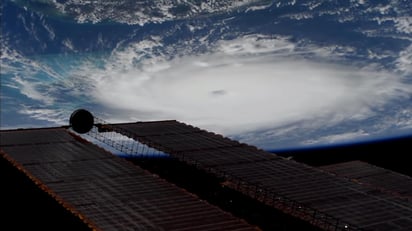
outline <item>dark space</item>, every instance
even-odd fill
[[[361,143],[310,149],[289,150],[281,151],[275,151],[276,154],[286,157],[293,158],[294,160],[308,164],[312,166],[319,166],[355,160],[360,160],[384,168],[407,175],[412,176],[412,170],[410,162],[412,154],[412,136],[405,136],[397,138],[388,139],[372,142],[365,142]]]

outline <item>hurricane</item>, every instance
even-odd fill
[[[365,0],[331,1],[294,1],[289,0],[271,1],[263,0],[205,1],[174,0],[149,2],[121,1],[87,1],[75,0],[53,1],[6,1],[1,2],[1,115],[0,125],[2,129],[54,126],[67,125],[70,113],[77,108],[89,109],[95,115],[111,123],[162,120],[179,120],[269,150],[320,146],[412,135],[412,5],[406,0],[369,1]]]

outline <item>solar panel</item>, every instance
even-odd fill
[[[377,229],[377,227],[389,227],[393,230],[403,230],[411,227],[409,221],[412,221],[412,201],[398,198],[381,191],[377,191],[363,185],[335,175],[323,170],[277,156],[273,154],[260,150],[255,147],[238,142],[177,121],[146,122],[124,124],[112,124],[113,129],[122,134],[133,138],[150,146],[166,152],[182,161],[219,176],[227,179],[227,185],[251,197],[308,221],[326,230],[348,230]],[[402,181],[408,188],[412,185],[410,181]],[[380,181],[369,176],[368,181]],[[347,173],[353,172],[350,169]]]
[[[113,155],[75,135],[71,135],[65,128],[57,128],[53,129],[40,129],[5,131],[0,131],[1,139],[0,154],[22,171],[40,187],[92,228],[100,230],[256,230],[256,228],[185,191],[157,177],[129,162]]]
[[[382,190],[394,193],[407,199],[412,200],[412,178],[408,176],[394,172],[390,170],[378,167],[362,161],[351,161],[347,162],[324,166],[320,167],[323,169],[339,176],[343,177],[360,182],[365,185]]]

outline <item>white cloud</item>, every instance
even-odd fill
[[[210,46],[208,52],[195,55],[187,55],[187,50],[177,50],[163,53],[167,48],[155,38],[131,44],[127,47],[115,49],[109,57],[102,57],[106,62],[103,68],[95,59],[83,59],[82,64],[64,74],[56,74],[48,66],[33,62],[23,62],[27,68],[22,72],[29,76],[42,72],[56,80],[58,84],[49,86],[49,81],[44,82],[31,78],[14,77],[13,85],[7,86],[17,88],[25,95],[42,103],[41,107],[26,106],[18,112],[34,119],[46,121],[56,124],[67,124],[67,113],[82,101],[104,107],[109,122],[122,122],[170,119],[175,119],[219,133],[237,138],[244,142],[270,148],[277,148],[289,145],[310,145],[330,143],[373,136],[376,131],[383,133],[394,126],[410,129],[411,124],[410,113],[392,113],[384,118],[380,114],[392,101],[401,102],[412,94],[412,85],[404,82],[406,73],[411,73],[409,48],[399,54],[397,62],[399,73],[387,72],[375,66],[361,68],[350,64],[340,64],[345,54],[357,53],[354,48],[334,46],[319,47],[307,41],[294,43],[286,37],[257,35],[249,35],[233,40],[219,41]],[[380,117],[382,121],[365,128],[360,124],[367,120]],[[57,87],[71,90],[62,96]],[[62,101],[62,97],[74,100],[73,105],[68,102]],[[8,59],[15,60],[15,54],[9,52]],[[307,140],[307,131],[314,135],[311,140]],[[351,128],[342,128],[342,124],[351,124]],[[56,110],[53,104],[58,102],[60,109]],[[331,129],[340,125],[340,130]],[[9,68],[7,73],[11,73],[13,68]],[[279,140],[278,144],[272,140]]]
[[[202,55],[149,62],[144,66],[137,67],[128,65],[117,68],[113,65],[104,70],[90,69],[88,75],[95,81],[95,87],[91,94],[101,104],[113,109],[130,113],[130,119],[149,114],[151,119],[176,119],[227,135],[234,135],[258,130],[285,126],[303,121],[307,121],[317,127],[330,126],[346,121],[360,121],[375,115],[377,109],[394,99],[405,97],[412,93],[412,86],[402,82],[402,78],[391,73],[348,66],[317,62],[315,57],[324,57],[324,50],[311,48],[306,52],[284,38],[270,38],[259,36],[248,36],[241,40],[225,41],[218,43],[210,53]],[[298,57],[305,52],[316,53],[312,61]],[[344,136],[331,136],[330,139],[336,139]],[[130,52],[125,50],[123,54]]]
[[[67,119],[68,121],[66,114],[63,110],[56,110],[50,109],[36,108],[32,106],[25,106],[23,105],[21,109],[20,108],[19,113],[23,114],[28,115],[32,118],[38,120],[48,121],[49,122],[60,125],[66,125],[68,124]]]
[[[271,2],[270,4],[257,6],[251,6],[247,8],[245,12],[254,11],[263,10],[268,8],[273,5],[272,4]]]
[[[31,99],[37,100],[47,105],[51,105],[54,102],[53,98],[45,94],[37,89],[38,84],[34,83],[35,82],[25,80],[19,77],[15,77],[14,80],[16,84],[17,82],[17,88],[19,88],[21,93]]]
[[[411,45],[405,49],[406,50],[400,52],[399,57],[397,60],[397,65],[398,69],[404,73],[404,74],[409,75],[407,74],[412,74],[412,45]]]
[[[69,49],[71,51],[75,51],[74,45],[73,45],[72,41],[68,38],[67,38],[62,41],[62,45]]]
[[[215,52],[222,53],[227,56],[257,55],[272,54],[276,53],[286,55],[290,55],[296,49],[296,45],[289,41],[287,37],[266,36],[262,35],[249,35],[237,39],[225,41],[221,41],[217,44],[217,48]]]
[[[142,3],[130,4],[126,1],[94,1],[73,0],[62,3],[58,1],[51,1],[62,14],[73,15],[77,21],[81,23],[90,22],[96,23],[107,20],[111,21],[115,21],[123,23],[143,25],[147,23],[159,23],[179,18],[186,18],[213,13],[228,12],[251,6],[259,7],[256,9],[262,9],[271,6],[265,1],[262,6],[261,1],[255,0],[210,1],[164,0],[150,1]],[[177,10],[176,6],[188,7],[184,12]]]
[[[366,132],[362,130],[357,130],[359,131],[341,133],[339,134],[334,134],[321,137],[317,139],[313,139],[304,141],[303,144],[307,145],[322,144],[331,144],[339,142],[352,141],[356,139],[362,139],[369,136],[370,135]]]
[[[412,34],[412,17],[400,17],[393,20],[395,21],[397,30],[402,33]]]

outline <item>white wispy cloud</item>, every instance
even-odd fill
[[[98,23],[107,20],[131,24],[136,24],[143,25],[147,23],[159,23],[174,19],[195,17],[199,15],[204,15],[212,13],[227,12],[240,9],[251,6],[253,10],[263,9],[271,6],[267,1],[253,0],[212,1],[199,1],[177,0],[162,0],[146,2],[139,2],[132,4],[126,1],[93,1],[72,0],[63,2],[55,1],[50,2],[63,14],[73,15],[78,22],[82,23],[89,22]]]
[[[68,124],[67,119],[68,118],[66,114],[68,114],[62,109],[58,110],[54,109],[51,109],[37,108],[33,106],[22,105],[21,110],[20,108],[19,113],[27,115],[33,119],[38,120],[46,121],[50,122],[54,124],[62,125],[66,125]]]
[[[22,78],[18,76],[14,78],[14,82],[17,84],[17,88],[19,89],[21,93],[31,99],[37,100],[43,103],[44,104],[49,105],[53,104],[54,100],[53,98],[38,90],[37,87],[40,85],[37,83],[35,83],[31,81],[25,80]]]
[[[393,20],[395,21],[397,30],[402,33],[412,34],[412,17],[400,17]]]
[[[411,45],[404,50],[400,52],[399,57],[396,62],[397,66],[397,68],[401,71],[406,75],[412,74],[412,45]]]
[[[362,130],[357,130],[357,131],[341,133],[324,136],[317,139],[306,140],[302,143],[306,145],[323,144],[333,144],[339,142],[352,141],[356,139],[363,138],[368,136],[370,135],[366,132]]]

